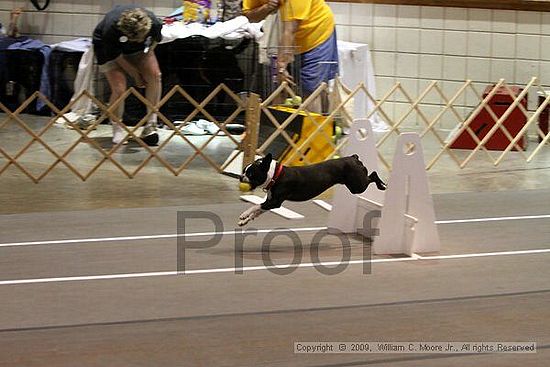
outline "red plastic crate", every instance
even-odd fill
[[[544,108],[544,109],[539,116],[539,127],[544,134],[548,134],[549,122],[549,114],[550,104]],[[539,94],[538,101],[540,107],[546,99],[546,95],[541,95]],[[538,143],[542,142],[543,138],[540,136],[538,136]]]
[[[493,127],[496,123],[485,107],[474,117],[469,127],[481,141]],[[506,88],[500,87],[491,99],[488,104],[497,117],[501,117],[513,102],[514,98],[509,94]],[[508,131],[513,139],[527,122],[527,118],[517,106],[503,123],[503,125]],[[485,147],[490,150],[505,150],[511,141],[506,136],[500,127],[486,143]],[[452,143],[451,148],[456,149],[473,149],[478,145],[466,130]],[[526,150],[527,140],[525,135],[518,140],[517,145],[524,150]],[[516,97],[524,90],[519,87],[509,87]],[[490,93],[494,86],[487,86],[482,97],[484,98]],[[527,109],[527,95],[520,101],[524,108]],[[512,149],[517,150],[515,146]]]

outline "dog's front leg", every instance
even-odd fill
[[[253,220],[266,211],[262,209],[261,205],[255,205],[245,211],[239,216],[240,221],[239,219],[238,226],[243,226],[247,224],[249,222]]]
[[[257,207],[260,207],[260,205],[255,205],[251,207],[243,212],[239,217],[240,220],[244,220],[244,219],[249,217],[256,209],[257,211]]]
[[[271,190],[267,196],[266,201],[260,205],[256,205],[250,208],[241,214],[239,218],[240,220],[238,223],[239,226],[244,226],[249,222],[253,220],[265,212],[275,208],[279,208],[282,204],[282,200],[274,200]]]

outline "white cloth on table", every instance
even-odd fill
[[[225,22],[219,22],[209,26],[198,23],[193,23],[185,24],[182,22],[175,22],[171,24],[163,26],[162,31],[163,39],[161,43],[171,42],[177,39],[195,36],[203,36],[211,39],[220,38],[228,40],[232,40],[246,38],[252,38],[256,39],[260,38],[263,34],[261,30],[261,23],[250,23],[248,19],[244,16],[240,16]]]
[[[338,40],[338,51],[339,57],[340,77],[344,85],[352,90],[363,82],[371,97],[376,98],[376,90],[373,64],[369,48],[367,44],[355,43]],[[354,119],[358,119],[366,117],[370,111],[374,109],[375,103],[363,92],[359,92],[354,99]],[[373,131],[387,131],[388,128],[385,122],[380,119],[378,114],[376,112],[369,118]]]
[[[86,52],[92,45],[92,38],[77,38],[77,39],[66,41],[51,45],[52,50],[64,51],[69,52]]]

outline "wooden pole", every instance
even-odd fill
[[[256,152],[258,145],[259,133],[260,115],[261,111],[259,94],[249,93],[247,100],[247,105],[245,118],[246,122],[246,135],[242,145],[243,155],[243,169],[255,160]]]

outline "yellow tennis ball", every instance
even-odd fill
[[[251,187],[249,183],[248,183],[243,182],[239,183],[239,190],[244,192],[252,190],[251,189]]]

